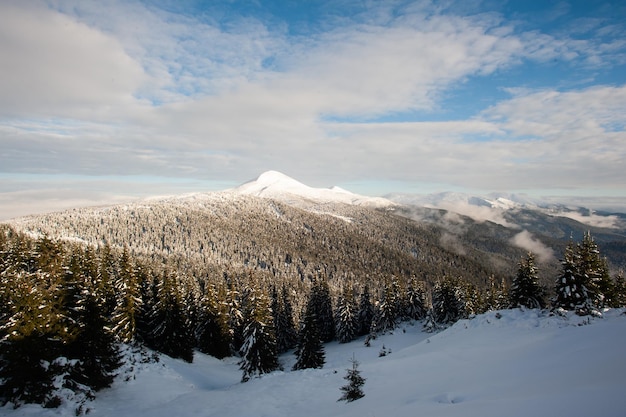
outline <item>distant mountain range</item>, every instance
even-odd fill
[[[479,275],[483,281],[487,274],[510,275],[526,250],[536,253],[548,281],[556,272],[565,246],[571,238],[578,242],[586,231],[590,231],[614,270],[626,269],[626,215],[603,213],[564,205],[543,203],[518,195],[475,196],[458,193],[442,193],[425,196],[393,194],[386,198],[361,196],[337,187],[313,188],[276,171],[268,171],[251,181],[229,190],[143,200],[135,203],[102,208],[83,208],[11,220],[14,227],[28,232],[92,244],[107,242],[119,247],[128,246],[136,253],[167,258],[174,256],[185,259],[190,268],[205,270],[216,265],[227,265],[236,269],[256,268],[277,273],[311,273],[315,270],[333,268],[344,274],[368,274],[375,270],[388,274],[409,273],[432,277],[438,274]],[[295,262],[285,265],[285,257]]]

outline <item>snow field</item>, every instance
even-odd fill
[[[242,384],[236,358],[220,360],[197,353],[192,364],[162,356],[159,363],[137,364],[132,371],[126,370],[111,389],[101,391],[91,404],[90,416],[199,416],[232,417],[355,416],[363,417],[414,416],[478,417],[529,416],[591,416],[616,417],[626,415],[626,361],[622,358],[626,341],[626,317],[621,310],[608,310],[603,318],[580,317],[570,314],[564,317],[534,310],[515,309],[488,313],[464,320],[437,334],[423,333],[420,323],[405,323],[391,334],[381,335],[366,348],[361,340],[346,344],[332,343],[326,345],[326,364],[323,368],[291,372],[295,357],[290,353],[280,357],[284,371],[276,371]],[[351,403],[337,402],[353,354],[360,363],[359,369],[366,380],[364,387],[365,397]],[[71,407],[49,410],[29,404],[14,411],[8,407],[0,408],[0,416],[46,416],[73,415]],[[378,357],[384,345],[387,356]]]

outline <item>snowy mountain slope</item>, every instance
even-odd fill
[[[405,324],[392,334],[380,336],[368,348],[360,341],[345,344],[333,343],[326,345],[326,365],[321,369],[290,371],[294,355],[287,354],[280,357],[285,369],[240,384],[241,375],[235,359],[218,360],[198,353],[193,364],[162,357],[161,363],[137,364],[133,378],[119,379],[112,388],[100,392],[97,399],[89,404],[91,416],[164,416],[213,416],[218,417],[270,416],[274,417],[315,416],[439,416],[454,417],[591,416],[622,417],[626,406],[626,364],[623,360],[623,347],[626,342],[626,317],[621,310],[608,311],[602,319],[590,319],[572,315],[565,317],[551,316],[544,312],[517,309],[486,313],[469,320],[462,320],[439,334],[422,333],[420,324]],[[359,370],[366,381],[364,387],[365,397],[352,403],[337,402],[349,362],[353,354],[360,363]],[[0,409],[0,414],[13,417],[32,416],[71,416],[74,410],[70,407],[51,410],[27,404],[16,410],[6,407]],[[383,345],[387,355],[379,358]]]
[[[262,174],[256,179],[246,183],[232,190],[234,192],[239,194],[252,195],[265,198],[276,199],[288,203],[308,202],[327,203],[339,203],[375,207],[390,207],[396,204],[384,198],[374,197],[368,197],[352,193],[339,187],[325,188],[316,188],[310,187],[301,183],[296,180],[276,171],[267,171]]]

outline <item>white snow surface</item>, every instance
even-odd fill
[[[260,197],[274,199],[291,203],[301,200],[307,200],[319,203],[340,203],[376,207],[389,207],[397,205],[386,198],[376,197],[369,197],[355,194],[336,186],[329,188],[316,188],[308,186],[286,175],[276,171],[268,171],[263,173],[256,179],[246,183],[232,190],[234,192],[239,194],[252,195]]]
[[[623,354],[626,343],[626,317],[623,310],[607,310],[602,318],[551,315],[545,311],[516,309],[488,313],[464,320],[437,334],[423,333],[421,323],[405,323],[391,334],[381,335],[366,348],[361,340],[346,344],[332,343],[326,345],[326,365],[321,369],[290,371],[295,359],[291,352],[280,357],[284,369],[240,384],[241,373],[234,358],[220,360],[197,353],[192,364],[162,356],[160,363],[136,364],[129,379],[128,367],[112,388],[99,392],[96,400],[88,404],[90,416],[149,417],[192,416],[238,417],[349,416],[412,416],[480,417],[529,416],[585,416],[622,417],[626,409],[626,363]],[[352,355],[360,362],[359,370],[366,380],[363,390],[366,396],[351,403],[337,402]],[[9,406],[0,409],[0,416],[73,416],[74,408],[67,406],[56,409],[44,409],[36,405],[25,405],[15,411]],[[378,357],[383,345],[388,355]]]

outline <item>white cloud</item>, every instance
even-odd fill
[[[512,244],[535,254],[540,262],[549,262],[554,260],[554,251],[550,248],[534,237],[531,233],[526,230],[524,230],[516,235],[511,239]]]
[[[579,222],[593,227],[608,228],[620,228],[624,226],[623,222],[622,222],[618,216],[614,215],[599,215],[592,212],[586,215],[582,214],[578,212],[565,211],[563,212],[555,213],[554,216],[566,217],[575,220]]]
[[[9,116],[47,119],[57,117],[86,117],[100,119],[110,113],[112,108],[119,106],[126,107],[134,101],[133,95],[145,77],[140,65],[126,54],[121,44],[115,39],[89,27],[66,15],[41,7],[36,7],[37,3],[23,2],[3,2],[0,8],[0,54],[3,64],[2,76],[0,80],[0,116]]]
[[[251,18],[221,16],[218,11],[201,16],[184,15],[135,1],[80,2],[57,0],[49,2],[1,2],[0,7],[0,56],[12,57],[0,81],[0,165],[5,172],[147,175],[175,177],[248,179],[266,169],[281,169],[303,180],[324,175],[329,182],[374,178],[498,190],[594,187],[598,182],[617,190],[626,182],[623,166],[626,143],[624,131],[625,86],[607,86],[567,92],[510,90],[514,95],[482,112],[477,103],[474,117],[437,122],[369,123],[365,121],[400,112],[416,112],[425,116],[442,113],[442,97],[471,78],[495,75],[528,59],[537,61],[586,59],[599,44],[534,32],[523,33],[496,14],[443,15],[444,7],[426,2],[390,7],[386,2],[355,16],[332,19],[306,36],[290,36],[286,27]],[[603,52],[595,54],[602,63],[623,46],[616,41],[602,43]]]

